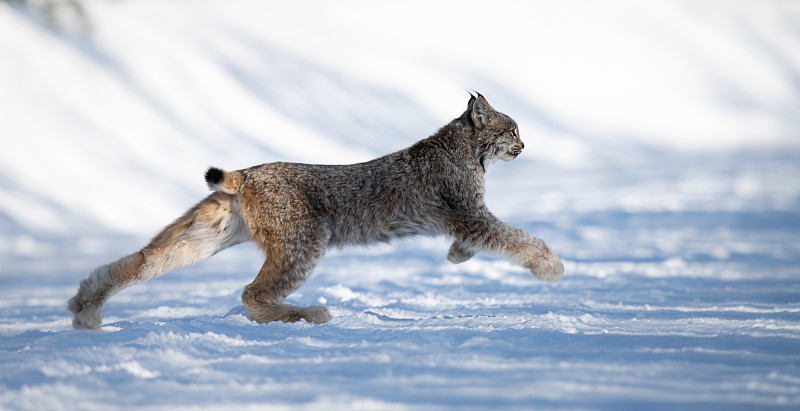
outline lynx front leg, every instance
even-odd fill
[[[558,281],[563,275],[564,267],[562,262],[558,256],[540,239],[528,236],[526,233],[522,232],[526,236],[532,238],[534,241],[517,248],[517,252],[516,256],[512,256],[511,259],[529,269],[536,278],[552,282]]]
[[[475,251],[466,249],[464,244],[458,241],[454,241],[451,246],[448,253],[447,258],[449,261],[456,264],[464,262],[468,260],[473,257],[476,253]]]
[[[453,258],[464,256],[462,250],[477,249],[492,253],[504,255],[512,261],[530,270],[536,278],[548,281],[556,281],[562,277],[564,268],[560,258],[540,239],[533,237],[521,230],[507,225],[492,215],[487,213],[467,219],[461,219],[455,223],[453,236],[457,238],[448,255],[448,260],[456,262]]]

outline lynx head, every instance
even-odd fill
[[[479,92],[477,96],[472,95],[469,101],[466,115],[475,129],[477,141],[476,148],[476,156],[483,167],[501,160],[508,162],[516,158],[524,148],[524,144],[520,138],[517,123],[506,115],[495,110]]]

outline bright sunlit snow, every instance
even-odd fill
[[[713,1],[405,2],[82,0],[82,15],[68,2],[55,2],[55,19],[48,18],[43,1],[0,2],[0,410],[74,409],[797,409],[800,405],[800,29],[800,6],[790,1]],[[208,193],[202,175],[208,166],[235,169],[272,161],[352,163],[395,151],[431,134],[466,109],[469,88],[481,91],[495,108],[516,119],[527,148],[518,159],[488,169],[487,204],[500,218],[545,240],[565,261],[565,277],[555,285],[535,280],[526,270],[485,255],[456,266],[446,261],[446,238],[416,238],[387,245],[331,251],[305,285],[287,299],[294,305],[326,305],[334,317],[328,324],[256,324],[246,319],[239,295],[264,262],[254,245],[239,245],[204,262],[124,290],[105,306],[103,332],[73,331],[66,302],[93,268],[141,248],[156,232]]]

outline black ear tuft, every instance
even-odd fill
[[[471,113],[470,115],[473,123],[477,129],[481,129],[493,123],[496,117],[496,113],[483,96],[476,91],[477,97],[473,96],[470,101],[470,109]]]
[[[209,184],[218,184],[222,181],[224,177],[224,173],[221,169],[213,167],[209,167],[205,174],[205,181]]]

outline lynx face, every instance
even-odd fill
[[[502,113],[493,110],[480,97],[473,106],[473,121],[479,129],[477,155],[482,164],[492,164],[500,160],[507,162],[514,160],[523,150],[524,144],[520,137],[517,124],[514,120]]]
[[[502,161],[509,162],[516,158],[521,152],[525,145],[519,136],[518,128],[515,125],[514,129],[503,134],[498,140],[498,145],[505,149],[505,154],[502,158]]]

